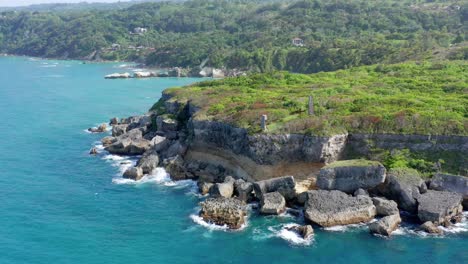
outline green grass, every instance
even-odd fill
[[[260,115],[268,114],[268,133],[303,133],[315,135],[328,135],[345,132],[450,135],[468,135],[468,61],[445,61],[436,63],[426,62],[422,63],[412,62],[389,65],[375,65],[307,75],[284,72],[276,72],[212,81],[207,81],[184,87],[167,89],[165,93],[171,94],[175,100],[185,101],[189,100],[201,109],[194,118],[221,121],[247,129],[251,133],[260,133]],[[307,110],[309,95],[314,97],[315,115],[309,117]]]
[[[348,160],[336,161],[325,166],[324,168],[326,169],[330,168],[345,167],[357,167],[376,166],[381,165],[381,163],[377,161],[374,161],[362,159],[351,159],[353,160]]]

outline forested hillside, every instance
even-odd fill
[[[250,0],[222,1],[194,1],[179,2],[141,3],[122,9],[100,10],[68,10],[51,12],[39,11],[0,11],[0,52],[44,57],[89,59],[130,60],[144,62],[150,65],[192,67],[205,63],[209,66],[241,69],[264,72],[279,70],[307,73],[326,71],[379,63],[394,63],[412,59],[467,59],[468,5],[465,1],[413,1],[387,0],[383,1],[343,0],[270,1]],[[300,38],[304,45],[295,46],[291,43],[293,38]],[[136,34],[133,30],[138,27],[146,28],[145,32]]]

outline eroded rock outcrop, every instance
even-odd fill
[[[372,200],[375,206],[377,211],[377,215],[386,216],[397,214],[399,214],[398,206],[396,202],[382,198],[378,197],[373,197]]]
[[[316,183],[318,188],[328,190],[340,190],[348,193],[352,193],[360,188],[365,189],[369,189],[377,186],[385,181],[386,171],[385,167],[378,162],[362,160],[345,160],[343,161],[337,161],[326,166],[321,169]]]
[[[286,202],[283,196],[278,192],[270,192],[272,193],[267,193],[263,194],[261,201],[260,213],[264,214],[273,214],[278,215],[282,213],[286,210]]]
[[[136,180],[134,181],[140,180],[143,176],[143,170],[140,168],[136,167],[133,167],[129,168],[124,172],[123,177],[129,179]]]
[[[92,133],[102,133],[107,131],[107,126],[106,124],[102,124],[97,127],[88,128],[88,131]]]
[[[461,176],[457,175],[444,174],[438,173],[431,179],[429,188],[434,190],[443,191],[448,191],[458,193],[464,196],[463,206],[467,211],[468,207],[468,177]]]
[[[314,190],[308,192],[308,199],[305,205],[305,218],[308,220],[321,226],[328,227],[338,225],[344,225],[370,221],[376,214],[376,209],[370,197],[362,196],[354,197],[343,192],[339,191]]]
[[[306,225],[302,226],[294,226],[286,228],[287,230],[296,232],[298,234],[304,239],[307,239],[314,235],[314,231],[312,226],[310,225]]]
[[[443,233],[441,229],[439,228],[433,223],[429,221],[428,221],[424,223],[420,226],[420,229],[428,233],[433,234],[441,234]]]
[[[405,211],[412,213],[417,213],[418,206],[417,199],[421,194],[428,190],[424,182],[417,171],[409,169],[398,169],[396,170],[391,170],[387,175],[385,182],[373,189],[373,192],[377,193],[389,199],[397,202],[399,208]]]
[[[240,229],[245,222],[246,211],[245,207],[245,203],[239,200],[234,198],[229,198],[219,197],[217,198],[210,198],[200,203],[201,208],[200,215],[207,222],[216,224],[221,226],[225,225],[232,229]]]
[[[150,141],[143,138],[142,130],[138,129],[133,129],[122,135],[116,138],[116,142],[113,143],[105,148],[108,151],[112,154],[127,155],[141,155],[151,147]]]
[[[399,214],[396,214],[392,215],[386,216],[377,221],[370,224],[369,225],[369,229],[371,233],[378,234],[386,236],[390,236],[392,232],[396,230],[401,222],[401,219]]]
[[[286,200],[292,199],[296,196],[295,189],[295,184],[294,177],[290,176],[283,177],[275,178],[272,179],[260,181],[254,183],[254,190],[257,198],[261,199],[264,194],[272,192],[279,192]]]
[[[421,195],[418,199],[419,204],[418,209],[418,216],[421,222],[425,222],[430,221],[436,224],[444,225],[449,226],[451,222],[458,221],[463,209],[461,204],[462,200],[462,196],[459,194],[450,192],[442,191],[438,191],[428,190],[427,192]]]
[[[159,157],[156,151],[149,149],[151,150],[146,151],[140,159],[137,164],[137,167],[139,167],[142,169],[143,173],[148,174],[152,172],[159,164]]]

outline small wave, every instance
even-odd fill
[[[306,239],[302,238],[298,233],[287,229],[292,227],[299,226],[298,224],[291,223],[283,226],[280,231],[277,232],[276,235],[292,244],[297,245],[303,245],[307,246],[311,244],[313,240],[312,236]]]
[[[46,76],[42,76],[42,78],[62,78],[66,76],[63,75],[44,75]]]
[[[322,228],[327,231],[338,232],[342,232],[347,231],[351,229],[359,229],[365,227],[370,223],[377,221],[378,220],[374,219],[366,223],[362,223],[345,225],[340,225],[329,227],[328,227]]]
[[[53,64],[45,64],[38,67],[44,68],[48,68],[57,67],[57,65]]]
[[[225,231],[229,230],[229,226],[225,225],[222,226],[211,223],[209,223],[203,220],[203,218],[195,214],[191,214],[190,217],[195,223],[208,229],[213,231],[214,230],[218,230]]]

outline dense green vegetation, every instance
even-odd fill
[[[279,1],[243,0],[206,1],[195,0],[182,2],[143,3],[120,9],[58,9],[54,12],[40,11],[0,11],[0,52],[46,57],[121,60],[133,60],[159,66],[195,67],[206,62],[207,66],[234,68],[262,72],[281,70],[306,73],[344,69],[360,65],[401,62],[410,59],[467,59],[468,5],[465,1],[447,0],[443,1],[389,0],[370,1],[360,0],[343,0],[329,1],[323,0]],[[304,39],[304,47],[295,47],[290,42],[295,36]],[[129,34],[136,27],[146,27],[149,31],[143,34]],[[120,49],[109,49],[113,43],[120,45]]]
[[[185,101],[189,100],[201,109],[195,118],[222,121],[247,129],[252,133],[260,132],[260,116],[266,113],[268,117],[268,132],[305,133],[317,135],[328,135],[343,132],[460,135],[468,135],[468,61],[447,61],[434,63],[429,62],[419,63],[410,62],[401,64],[365,66],[331,72],[325,72],[307,75],[284,72],[275,72],[263,74],[253,74],[246,77],[228,78],[222,80],[202,82],[188,87],[167,89],[165,93],[172,95],[174,100]],[[308,97],[313,97],[315,115],[308,115]]]

